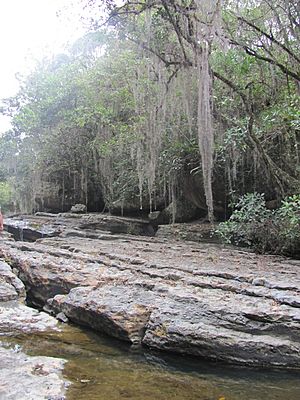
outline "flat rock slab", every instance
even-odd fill
[[[154,236],[154,230],[152,226],[148,220],[133,218],[118,217],[116,216],[96,214],[91,214],[82,216],[79,227],[81,229],[97,229],[119,234],[119,233],[123,233],[135,235],[139,235]]]
[[[106,285],[100,288],[82,287],[72,289],[68,295],[59,295],[49,301],[48,304],[51,308],[57,311],[61,311],[71,320],[82,325],[85,325],[119,339],[133,343],[141,343],[152,310],[158,298],[152,292],[138,285],[124,286]]]
[[[209,308],[209,301],[200,302],[195,299],[194,301],[186,300],[182,302],[174,301],[162,303],[158,309],[152,311],[143,340],[143,343],[150,347],[170,351],[213,359],[254,366],[286,366],[292,368],[299,368],[300,362],[299,341],[294,341],[289,334],[288,329],[284,329],[282,325],[271,322],[272,317],[268,320],[267,314],[259,320],[259,313],[253,315],[254,321],[247,317],[243,310],[237,311],[238,305],[224,314],[221,310],[213,310]],[[291,317],[290,321],[296,329],[295,335],[299,334],[299,318],[297,324]],[[245,305],[241,302],[241,309]]]
[[[2,302],[0,305],[0,335],[11,335],[21,333],[30,333],[47,331],[54,330],[59,330],[59,325],[58,320],[44,312],[39,311],[17,302]]]
[[[72,229],[75,235],[74,229],[81,230],[82,233],[85,230],[100,230],[116,234],[122,233],[135,235],[154,236],[155,232],[149,220],[143,219],[123,217],[119,217],[106,214],[97,214],[93,213],[89,214],[59,213],[61,214],[38,213],[35,215],[21,215],[14,217],[4,219],[4,225],[5,229],[12,234],[16,240],[27,241],[34,241],[41,238],[54,237],[64,233],[67,230]]]
[[[0,347],[0,398],[7,400],[64,400],[66,389],[69,383],[62,378],[62,371],[65,360],[47,357],[31,357],[18,350],[7,349]]]
[[[4,222],[4,228],[17,240],[35,241],[40,238],[47,237],[58,236],[61,232],[57,227],[53,226],[48,223],[44,223],[44,221],[38,221],[41,223],[37,223],[36,221],[29,218],[25,219],[6,218]]]
[[[105,285],[100,288],[82,287],[72,289],[68,295],[59,295],[49,301],[50,305],[56,312],[61,311],[74,322],[87,326],[120,339],[136,343],[142,343],[153,348],[208,358],[255,366],[261,365],[286,366],[290,368],[298,368],[300,364],[299,324],[300,320],[300,310],[281,309],[275,311],[272,300],[267,300],[263,306],[257,307],[257,299],[251,298],[246,302],[243,296],[234,294],[224,297],[223,292],[215,290],[213,294],[208,290],[193,293],[185,291],[178,287],[170,288],[161,284],[153,287],[146,287],[137,283],[133,285]]]
[[[38,303],[51,307],[55,313],[62,312],[73,321],[127,341],[136,342],[158,349],[248,365],[300,368],[300,262],[281,257],[261,256],[241,250],[235,250],[209,245],[184,242],[167,242],[153,238],[114,235],[111,239],[107,236],[103,239],[71,236],[45,239],[35,243],[4,242],[0,254],[16,268],[30,295]]]

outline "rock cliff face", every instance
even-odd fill
[[[42,305],[55,314],[63,312],[70,320],[123,340],[157,349],[247,365],[292,368],[300,368],[300,262],[277,257],[259,256],[244,251],[222,248],[211,245],[167,241],[155,238],[104,234],[96,230],[88,238],[79,228],[75,232],[69,227],[58,237],[41,239],[34,243],[14,242],[3,242],[0,252],[0,256],[5,257],[18,272],[18,276],[25,284],[28,294],[35,303]]]

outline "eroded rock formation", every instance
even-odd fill
[[[34,357],[29,356],[23,352],[21,346],[16,345],[12,348],[0,341],[0,398],[9,400],[22,399],[26,400],[43,399],[59,399],[63,400],[68,382],[62,378],[62,372],[65,361],[62,359],[38,356]],[[58,321],[54,318],[44,312],[41,312],[25,305],[25,298],[26,294],[24,285],[20,279],[16,276],[9,265],[4,261],[0,261],[0,331],[1,337],[17,335],[22,334],[23,335],[47,331],[58,331]]]
[[[1,249],[1,256],[6,258],[17,271],[32,301],[55,313],[63,312],[70,320],[123,340],[144,345],[158,349],[248,365],[300,368],[300,261],[270,256],[259,256],[245,251],[222,248],[211,245],[167,241],[163,239],[111,234],[95,230],[88,238],[86,231],[68,226],[59,237],[41,239],[34,243],[14,242],[4,242]]]

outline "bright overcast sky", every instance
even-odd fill
[[[79,19],[79,12],[75,6],[66,14],[69,15],[68,21],[65,19],[66,13],[63,12],[64,8],[78,2],[70,0],[0,0],[0,50],[1,54],[0,73],[0,99],[14,95],[18,89],[18,82],[15,77],[15,73],[27,73],[34,64],[34,60],[42,58],[43,55],[57,53],[63,50],[65,44],[77,38],[83,33],[83,29]],[[0,134],[9,128],[8,120],[0,116]],[[62,9],[62,16],[58,18],[57,13]]]

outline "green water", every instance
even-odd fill
[[[1,343],[5,342],[8,347],[20,346],[26,354],[48,356],[63,358],[67,360],[64,371],[64,377],[73,383],[68,389],[67,394],[68,400],[213,400],[295,400],[300,399],[300,373],[292,372],[259,370],[236,367],[180,356],[169,355],[131,347],[119,342],[76,327],[66,326],[61,333],[37,335],[8,337],[1,337]]]

